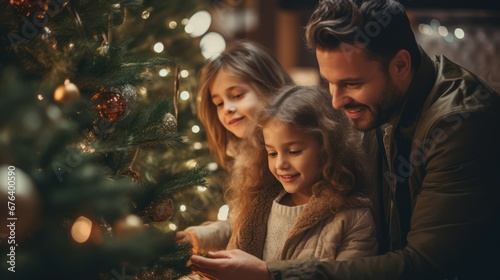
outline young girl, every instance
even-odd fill
[[[282,87],[293,83],[292,79],[276,59],[263,48],[257,44],[246,41],[238,41],[219,56],[207,63],[201,71],[198,94],[198,115],[206,130],[209,147],[220,166],[231,172],[231,165],[237,152],[240,139],[246,136],[246,126],[253,119],[257,108],[262,107],[266,100],[275,94]],[[176,234],[180,242],[188,242],[192,244],[194,253],[211,250],[225,249],[231,233],[229,222],[217,221],[207,225],[190,227]]]
[[[267,261],[293,259],[312,257],[325,261],[352,259],[377,254],[377,245],[374,222],[370,208],[370,201],[356,194],[364,184],[364,163],[361,151],[359,135],[352,129],[344,115],[330,107],[331,97],[319,89],[310,87],[292,86],[282,90],[256,120],[257,124],[235,161],[229,184],[229,200],[235,216],[232,235],[227,249],[240,249]]]

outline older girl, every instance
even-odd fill
[[[249,122],[253,120],[256,110],[260,107],[283,86],[293,84],[291,77],[274,57],[262,47],[249,41],[238,41],[219,56],[207,63],[201,71],[198,94],[198,110],[199,118],[204,125],[210,150],[219,164],[230,172],[232,163],[237,152],[240,140],[246,136],[246,128]],[[194,252],[221,249],[226,248],[231,232],[231,228],[228,222],[218,221],[207,225],[190,227],[183,231],[176,233],[180,241],[192,243]]]

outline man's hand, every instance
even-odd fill
[[[209,258],[193,255],[191,260],[194,270],[200,272],[204,275],[208,276],[213,279],[224,280],[236,279],[241,280],[253,280],[257,279],[262,280],[268,280],[272,279],[269,271],[265,262],[250,254],[237,249],[215,252],[208,252]]]

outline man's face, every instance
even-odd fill
[[[397,89],[386,71],[384,71],[380,62],[368,58],[364,53],[363,49],[356,48],[357,51],[352,51],[354,47],[350,46],[349,52],[341,46],[338,50],[332,50],[316,49],[316,53],[321,75],[329,84],[329,90],[332,97],[332,106],[337,109],[341,109],[350,120],[351,124],[357,129],[361,131],[366,131],[387,122],[397,112],[403,98],[403,94]]]

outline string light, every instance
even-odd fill
[[[178,227],[174,224],[173,223],[169,223],[168,227],[169,227],[170,230],[175,231],[177,228]]]
[[[136,89],[138,89],[139,94],[144,96],[147,95],[147,88],[142,86],[140,86]]]
[[[184,212],[185,210],[186,212],[187,207],[184,205],[180,205],[180,211]]]
[[[146,10],[144,10],[141,15],[142,18],[144,19],[148,19],[150,15],[150,12]]]
[[[159,71],[159,75],[162,77],[166,77],[168,75],[169,71],[166,69],[164,68]]]
[[[454,32],[455,37],[459,39],[463,39],[465,35],[464,29],[463,31],[461,28],[456,28]]]
[[[154,46],[153,48],[156,53],[160,53],[164,50],[164,46],[161,42],[157,42]]]
[[[39,93],[37,97],[38,99],[39,100],[43,100],[43,96],[40,94]]]
[[[210,171],[214,171],[218,169],[218,164],[216,162],[212,162],[208,164],[207,165],[207,169]]]
[[[189,76],[189,72],[186,70],[182,70],[180,73],[181,77],[183,78],[187,78]]]
[[[206,34],[205,34],[200,41],[200,45],[201,53],[205,59],[211,59],[216,57],[226,49],[226,43],[223,37],[218,33],[214,32],[210,32]]]
[[[228,205],[225,205],[221,206],[218,212],[217,218],[221,221],[226,221],[228,217],[229,212],[229,208]]]
[[[435,29],[436,29],[441,25],[439,21],[436,19],[434,19],[430,21],[430,26]]]
[[[175,29],[177,26],[178,25],[177,22],[173,21],[170,21],[168,25],[169,28],[171,29]]]
[[[185,163],[186,167],[191,169],[196,167],[198,163],[197,162],[196,160],[192,159],[189,160]]]
[[[185,30],[190,36],[195,38],[200,36],[204,34],[209,28],[211,24],[211,18],[210,14],[206,11],[203,10],[196,13],[189,19],[189,23],[185,25]]]
[[[197,125],[193,125],[191,130],[192,130],[193,133],[197,133],[200,132],[200,127]]]
[[[198,150],[202,148],[202,143],[198,142],[196,142],[193,144],[193,148],[196,150]]]
[[[189,95],[190,96],[189,92],[185,91],[183,91],[180,93],[180,97],[182,100],[186,100],[189,99]]]
[[[207,187],[203,186],[197,186],[198,191],[203,192],[207,190]]]
[[[187,18],[181,20],[181,24],[185,26],[185,25],[189,24],[189,19],[185,19]]]
[[[446,27],[444,26],[439,26],[438,29],[439,36],[440,34],[442,37],[446,37],[448,35],[448,31]]]

